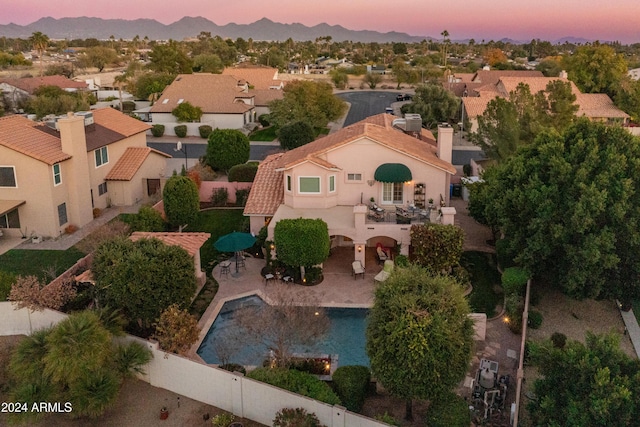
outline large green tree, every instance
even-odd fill
[[[431,129],[439,123],[448,122],[455,118],[460,106],[460,100],[444,88],[441,84],[433,83],[428,83],[418,87],[413,98],[413,102],[402,106],[401,110],[403,114],[408,113],[413,113],[420,114],[424,125]]]
[[[200,208],[199,201],[199,194],[197,186],[193,180],[186,176],[176,175],[168,179],[163,190],[163,201],[165,214],[167,218],[168,223],[174,227],[178,227],[180,231],[185,226],[196,220]]]
[[[123,379],[134,372],[141,372],[142,366],[150,361],[151,353],[143,346],[135,342],[118,346],[113,340],[114,336],[122,334],[122,330],[112,320],[118,318],[104,311],[86,311],[73,314],[50,329],[40,330],[22,340],[12,354],[9,370],[13,384],[8,393],[14,401],[27,402],[30,409],[35,402],[69,402],[71,407],[63,407],[73,418],[84,417],[97,418],[114,404]],[[18,422],[31,422],[35,419],[43,417],[44,413],[28,411],[17,416]]]
[[[147,332],[165,309],[175,303],[180,308],[187,308],[196,289],[196,282],[193,258],[180,246],[169,246],[156,239],[144,239],[134,242],[125,238],[105,242],[95,251],[92,269],[96,282],[97,299],[101,305],[120,308],[128,321],[130,330],[140,330]]]
[[[205,161],[213,170],[221,170],[227,173],[233,166],[248,162],[250,154],[250,143],[248,137],[238,130],[230,129],[220,129],[216,128],[209,136]]]
[[[34,96],[29,100],[25,106],[25,110],[30,113],[36,114],[39,119],[50,114],[60,115],[65,114],[70,111],[74,111],[89,110],[91,101],[88,95],[83,93],[69,93],[56,86],[41,86],[34,91]]]
[[[537,399],[528,403],[533,425],[562,426],[576,427],[581,426],[640,426],[640,362],[631,358],[620,350],[618,336],[610,334],[600,336],[587,332],[586,337],[586,344],[576,341],[570,341],[563,347],[557,348],[549,341],[531,345],[531,362],[539,369],[540,377],[534,382],[533,387]]]
[[[81,64],[85,67],[93,67],[97,68],[99,72],[102,72],[106,66],[111,64],[117,61],[118,55],[114,49],[102,46],[89,47],[85,52],[85,56],[81,57]]]
[[[269,105],[271,111],[270,116],[272,123],[280,127],[293,122],[302,121],[306,122],[315,128],[325,128],[330,121],[338,119],[346,110],[346,104],[333,94],[331,86],[325,82],[317,82],[303,80],[299,80],[288,83],[283,90],[283,99],[274,100]]]
[[[139,76],[137,79],[130,81],[129,91],[135,95],[139,99],[143,99],[156,98],[158,94],[162,92],[166,86],[172,83],[175,77],[175,74],[169,73],[146,73]]]
[[[435,276],[418,266],[411,264],[408,268],[397,268],[392,275],[376,289],[374,305],[370,313],[366,333],[367,340],[366,347],[371,363],[372,375],[393,395],[406,400],[406,419],[412,419],[412,399],[427,399],[433,402],[443,398],[463,379],[471,361],[473,342],[473,324],[469,317],[469,306],[463,295],[462,287],[449,276]]]
[[[181,44],[173,40],[169,40],[167,44],[155,44],[149,55],[150,62],[148,66],[151,70],[159,73],[180,74],[180,73],[187,74],[192,73],[192,61],[187,54],[185,47]]]
[[[315,139],[315,133],[312,127],[307,122],[299,121],[284,126],[278,130],[278,139],[282,148],[288,150],[307,144]]]
[[[458,265],[463,251],[464,233],[460,227],[452,225],[433,224],[430,223],[422,225],[412,225],[410,231],[412,251],[411,256],[411,261],[429,269],[434,272],[449,272],[454,267]]]
[[[278,259],[287,265],[308,267],[319,264],[325,261],[329,254],[330,242],[327,223],[320,219],[314,219],[298,218],[296,219],[285,219],[277,222],[274,231],[274,241]]]
[[[569,79],[573,81],[582,92],[591,93],[605,93],[613,98],[623,77],[627,74],[627,63],[623,55],[616,52],[612,46],[595,42],[595,43],[578,47],[573,54],[564,58],[563,64],[568,74]]]
[[[522,148],[511,158],[486,172],[484,176],[486,187],[480,192],[483,218],[507,237],[509,243],[508,252],[517,255],[516,260],[535,276],[545,278],[574,297],[614,297],[625,301],[640,296],[640,258],[634,255],[640,250],[640,236],[638,229],[640,218],[640,141],[621,127],[609,127],[582,119],[561,135],[552,131],[545,132],[531,145]],[[476,195],[472,192],[472,204]]]

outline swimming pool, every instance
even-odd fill
[[[330,321],[330,329],[324,338],[316,344],[311,346],[296,346],[291,350],[295,353],[304,353],[338,355],[338,366],[355,365],[370,365],[365,349],[365,339],[366,319],[369,309],[365,308],[343,308],[325,307],[326,313]],[[225,302],[215,320],[198,349],[197,353],[207,364],[221,364],[219,357],[220,349],[216,349],[216,339],[225,341],[226,351],[234,354],[228,359],[233,363],[238,363],[244,365],[260,365],[267,356],[265,346],[252,343],[241,343],[233,339],[243,335],[242,329],[234,320],[234,312],[242,307],[266,304],[258,295],[251,296]]]

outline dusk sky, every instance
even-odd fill
[[[640,0],[619,0],[612,2],[596,0],[487,0],[483,2],[456,0],[443,1],[415,0],[325,0],[318,1],[290,0],[267,1],[263,0],[183,0],[172,2],[165,0],[157,2],[122,0],[96,0],[88,1],[66,0],[0,0],[0,24],[12,23],[25,25],[47,16],[57,18],[83,16],[126,19],[149,18],[167,24],[174,22],[185,16],[202,16],[220,25],[230,23],[247,24],[265,17],[280,23],[300,23],[310,26],[325,22],[331,25],[341,25],[351,30],[398,31],[413,35],[439,37],[442,30],[447,29],[452,39],[474,38],[479,41],[506,37],[526,41],[536,38],[554,40],[565,36],[607,41],[618,40],[624,43],[640,43]]]

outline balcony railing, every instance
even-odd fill
[[[419,224],[431,222],[439,222],[439,216],[435,217],[436,207],[419,208],[415,207],[396,207],[392,209],[384,209],[380,208],[375,205],[371,205],[368,209],[365,223],[369,224],[374,223]]]

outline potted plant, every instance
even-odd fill
[[[166,420],[168,417],[169,413],[166,407],[164,406],[163,406],[160,411],[160,419],[162,420]]]

